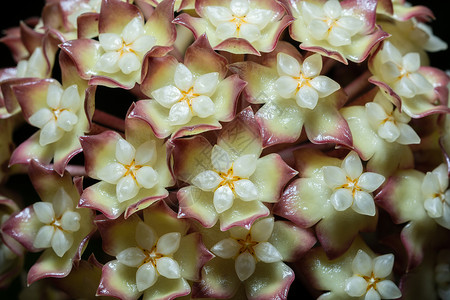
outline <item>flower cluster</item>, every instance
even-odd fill
[[[448,299],[450,292],[450,187],[450,72],[431,66],[429,53],[448,49],[446,42],[434,35],[429,23],[435,16],[429,8],[397,0],[46,0],[40,15],[5,31],[0,40],[11,52],[14,65],[0,68],[0,286],[15,298],[90,299],[98,298],[139,299],[298,299],[306,294],[321,299]]]

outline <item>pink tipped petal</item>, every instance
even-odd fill
[[[102,3],[101,12],[99,18],[99,33],[115,33],[120,35],[122,33],[122,29],[127,25],[130,20],[136,17],[140,17],[139,9],[135,6],[125,2],[111,0],[107,0]],[[118,11],[121,14],[117,14]]]
[[[65,42],[60,46],[63,51],[74,61],[78,71],[80,77],[84,79],[89,80],[95,72],[94,69],[96,63],[100,56],[99,54],[101,46],[97,41],[90,39],[78,39]]]
[[[193,287],[192,296],[202,298],[206,297],[221,298],[229,298],[235,294],[241,283],[236,274],[234,264],[228,260],[217,257],[207,263],[202,270],[202,281],[194,283]]]
[[[212,200],[213,194],[208,192],[204,192],[198,188],[193,186],[182,188],[178,191],[177,196],[179,203],[179,209],[178,216],[181,218],[192,218],[200,222],[204,227],[209,228],[213,226],[217,221],[219,217],[215,208]]]
[[[80,15],[77,20],[77,25],[78,39],[82,39],[85,38],[87,39],[92,38],[98,36],[99,32],[98,31],[98,26],[99,14],[97,13],[85,13],[81,15]]]
[[[258,190],[258,199],[259,201],[272,203],[277,202],[286,183],[298,173],[288,166],[278,154],[270,154],[257,160],[257,166],[255,172],[250,176],[250,180],[255,184]]]
[[[220,221],[220,227],[222,231],[225,231],[232,227],[236,226],[240,226],[248,228],[252,225],[254,221],[261,217],[269,215],[269,211],[267,207],[258,200],[252,201],[243,201],[236,198],[231,208],[221,213],[219,217]]]
[[[165,201],[159,201],[147,209],[143,211],[144,222],[148,225],[155,230],[156,234],[160,237],[165,234],[175,232],[179,232],[183,236],[187,233],[189,226],[188,222],[185,220],[181,220],[177,218],[177,214],[167,205]]]
[[[193,137],[182,139],[177,139],[172,142],[174,146],[172,153],[174,161],[174,173],[179,179],[188,183],[191,183],[195,176],[206,170],[212,170],[213,168],[211,164],[211,156],[212,146],[204,137],[200,136]]]
[[[149,289],[147,289],[144,293],[143,299],[147,300],[154,299],[162,300],[165,299],[173,299],[184,296],[189,294],[191,290],[190,286],[187,281],[183,278],[174,279],[170,279],[160,276],[154,286]]]
[[[117,297],[129,300],[136,299],[142,294],[138,291],[136,283],[136,269],[128,267],[115,260],[109,262],[103,266],[101,280],[97,291],[97,295],[104,296],[108,296]]]
[[[103,250],[107,253],[112,256],[116,256],[122,251],[126,249],[131,247],[136,246],[136,238],[134,234],[130,234],[131,232],[135,232],[137,226],[139,222],[141,222],[140,218],[136,215],[133,215],[126,219],[120,218],[115,220],[111,220],[103,216],[99,216],[95,221],[100,233],[103,243],[102,241]]]
[[[260,53],[251,43],[244,39],[240,38],[229,38],[221,42],[212,48],[214,48],[214,50],[222,51],[226,51],[235,54],[246,54],[261,55]],[[275,45],[272,46],[275,47]]]
[[[213,96],[211,97],[214,103],[215,107],[215,111],[214,116],[220,121],[224,122],[228,122],[232,120],[235,116],[236,112],[236,107],[238,102],[239,96],[246,85],[246,82],[242,80],[236,75],[231,75],[220,82]]]
[[[249,107],[240,112],[233,121],[229,123],[222,129],[219,137],[218,138],[217,144],[230,154],[233,159],[246,154],[255,154],[258,158],[262,150],[262,142],[260,134],[260,128],[255,119],[252,109]]]
[[[34,209],[30,206],[15,214],[10,217],[2,226],[2,231],[7,235],[13,238],[17,241],[29,251],[35,252],[41,250],[34,247],[33,244],[36,235],[39,229],[42,225],[34,211]]]
[[[171,46],[175,42],[176,36],[176,31],[175,24],[171,23],[174,17],[174,0],[164,0],[158,5],[146,22],[145,27],[146,33],[151,35],[155,37],[157,45],[166,46]]]
[[[254,273],[249,279],[245,281],[246,292],[248,296],[248,299],[286,299],[288,294],[289,288],[295,277],[295,275],[292,269],[282,262],[270,263],[272,264],[258,263]],[[264,285],[260,283],[264,281]]]
[[[274,229],[272,233],[271,237],[268,241],[279,251],[282,256],[284,261],[290,262],[298,260],[308,251],[313,247],[316,242],[315,236],[312,230],[308,229],[304,229],[297,226],[289,222],[285,221],[277,221],[274,225]]]
[[[200,280],[201,273],[201,269],[203,265],[213,258],[212,253],[207,250],[202,241],[202,236],[198,233],[192,233],[182,238],[180,243],[180,247],[181,251],[177,251],[174,255],[174,259],[179,262],[181,270],[181,276],[186,279],[194,281]]]

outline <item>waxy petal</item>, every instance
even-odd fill
[[[156,270],[152,263],[148,262],[150,263],[146,263],[139,267],[136,273],[136,281],[137,289],[141,292],[153,286],[157,280],[158,278]]]

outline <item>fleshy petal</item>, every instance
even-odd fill
[[[241,281],[243,281],[247,279],[254,273],[256,264],[254,257],[249,253],[245,252],[241,254],[235,259],[235,267],[236,273]]]

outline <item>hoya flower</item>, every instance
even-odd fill
[[[378,0],[377,13],[379,13],[388,16],[394,19],[394,20],[405,21],[415,18],[421,21],[428,21],[435,18],[433,12],[427,7],[423,5],[413,5],[405,0]]]
[[[276,82],[276,89],[281,98],[290,99],[294,98],[299,106],[305,108],[314,109],[316,106],[319,99],[326,97],[338,90],[340,87],[338,83],[326,76],[320,75],[322,67],[322,58],[320,54],[314,54],[304,59],[302,65],[293,57],[281,52],[277,56],[277,69],[280,76]]]
[[[344,159],[340,167],[332,166],[326,166],[322,168],[323,176],[325,182],[333,191],[330,199],[331,203],[336,210],[341,211],[348,209],[350,207],[356,212],[365,215],[374,216],[376,212],[375,205],[371,193],[380,187],[385,179],[382,175],[371,172],[363,172],[363,167],[360,159],[357,153],[352,151]]]
[[[319,291],[327,291],[319,298],[349,299],[354,297],[360,299],[396,299],[401,297],[402,293],[393,281],[392,269],[394,261],[394,254],[387,254],[379,256],[375,255],[367,245],[358,237],[344,254],[338,258],[330,260],[326,256],[322,248],[318,247],[309,252],[303,260],[299,263],[299,267],[307,277],[313,288]]]
[[[366,1],[364,3],[353,0],[340,1],[336,0],[320,0],[310,1],[288,0],[286,2],[291,13],[296,18],[290,27],[290,34],[293,39],[301,42],[300,47],[305,50],[317,52],[323,55],[328,56],[341,62],[347,64],[347,60],[355,62],[361,62],[365,60],[374,46],[389,35],[376,26],[375,19],[376,0]]]
[[[53,159],[55,170],[62,175],[68,162],[73,156],[81,151],[81,146],[78,138],[89,131],[91,118],[93,113],[93,107],[95,87],[88,87],[86,82],[79,79],[70,60],[64,55],[60,55],[60,63],[63,68],[63,85],[53,79],[33,80],[26,83],[14,86],[13,90],[22,110],[24,116],[28,123],[40,129],[15,149],[11,157],[10,164],[27,164],[30,160],[35,159],[46,165]]]
[[[378,217],[372,194],[384,181],[384,176],[370,172],[363,172],[363,167],[359,155],[352,151],[342,160],[338,158],[331,157],[317,150],[305,148],[295,152],[296,163],[300,176],[287,187],[273,209],[273,213],[289,220],[303,228],[309,228],[314,227],[317,237],[328,257],[334,259],[345,252],[359,232],[375,231]]]
[[[358,297],[365,296],[365,299],[396,299],[401,297],[401,292],[394,282],[386,278],[391,274],[394,261],[394,254],[386,254],[372,259],[367,253],[360,249],[353,260],[352,263],[353,276],[347,279],[345,283],[345,292],[352,297]]]
[[[395,224],[405,224],[400,234],[400,237],[407,254],[407,270],[411,269],[419,265],[424,258],[425,252],[428,247],[446,239],[449,227],[450,227],[447,214],[449,206],[447,202],[448,194],[448,170],[446,164],[442,164],[430,172],[424,173],[415,169],[399,170],[392,175],[380,191],[376,196],[375,200],[377,204],[388,212]]]
[[[168,195],[166,188],[174,183],[168,168],[166,160],[166,147],[163,141],[154,138],[150,128],[147,124],[140,120],[127,117],[125,124],[126,128],[125,139],[116,132],[112,131],[106,131],[100,134],[80,137],[86,161],[86,171],[89,176],[100,181],[85,189],[81,197],[80,206],[93,208],[101,211],[109,218],[117,218],[124,212],[126,217],[139,210]]]
[[[73,264],[79,261],[89,239],[95,230],[92,211],[84,208],[76,208],[82,187],[82,183],[79,177],[72,184],[72,176],[66,171],[62,177],[52,170],[44,167],[33,160],[29,167],[29,175],[34,187],[43,201],[35,203],[10,217],[2,227],[4,232],[19,242],[29,251],[36,252],[44,250],[40,258],[29,270],[27,280],[28,284],[45,277],[66,277],[72,269]]]
[[[196,18],[186,14],[182,14],[173,21],[176,23],[185,26],[191,30],[196,38],[205,33],[207,36],[214,50],[221,50],[238,54],[251,54],[260,55],[260,52],[271,52],[275,47],[281,32],[289,25],[292,20],[291,16],[286,15],[284,8],[278,2],[271,0],[258,1],[250,0],[229,0],[218,3],[219,2],[208,0],[203,0],[195,2],[195,9],[200,18]]]
[[[131,115],[143,119],[149,123],[159,138],[164,138],[170,135],[174,138],[203,132],[209,130],[218,129],[222,127],[219,121],[223,122],[230,121],[234,118],[238,97],[245,84],[237,75],[227,76],[226,59],[213,51],[204,34],[186,49],[184,63],[179,63],[172,55],[159,58],[149,58],[148,65],[149,71],[141,86],[141,91],[152,99],[138,101]],[[203,63],[208,60],[208,64]]]
[[[163,200],[143,210],[143,220],[135,214],[126,219],[109,220],[103,217],[97,220],[102,239],[105,252],[117,258],[104,265],[97,295],[112,296],[122,299],[138,299],[142,294],[146,299],[158,296],[169,299],[190,294],[190,286],[186,280],[198,280],[200,268],[213,256],[203,245],[200,234],[195,232],[188,234],[189,224],[186,220],[177,219],[176,215]]]
[[[374,75],[368,80],[378,86],[386,93],[394,104],[411,117],[418,118],[434,113],[441,112],[448,112],[448,107],[443,103],[447,103],[447,95],[448,91],[446,86],[449,81],[448,76],[440,70],[430,67],[421,66],[420,57],[418,53],[414,52],[407,53],[403,55],[395,46],[386,40],[376,55],[372,57],[369,63],[369,69]]]
[[[153,12],[146,22],[139,8],[133,4],[116,0],[108,0],[103,2],[99,16],[98,25],[99,32],[98,40],[83,38],[66,42],[60,48],[75,61],[80,76],[86,80],[90,80],[90,84],[97,84],[130,89],[142,81],[144,59],[152,49],[163,56],[170,50],[169,46],[174,42],[176,33],[175,28],[171,21],[173,17],[173,1],[167,0],[162,2]],[[111,19],[111,15],[116,16]]]
[[[302,229],[287,221],[274,221],[274,217],[260,218],[248,229],[241,227],[234,227],[225,232],[221,232],[217,227],[200,229],[205,243],[216,256],[203,267],[202,274],[202,280],[193,286],[195,294],[199,297],[215,298],[244,297],[244,292],[248,299],[286,299],[289,287],[294,278],[293,271],[282,261],[289,262],[297,260],[305,254],[315,243],[315,239],[311,231]],[[222,284],[226,280],[226,285]]]
[[[420,143],[421,139],[414,130],[408,123],[411,118],[404,112],[400,112],[378,87],[373,89],[361,97],[360,104],[365,104],[364,106],[358,105],[344,107],[340,111],[343,116],[349,125],[353,139],[354,150],[358,152],[362,159],[367,161],[367,169],[387,177],[394,173],[399,168],[409,168],[413,166],[414,162],[413,153],[411,149],[408,145]]]
[[[299,138],[304,125],[307,136],[312,142],[321,144],[331,142],[350,146],[352,144],[350,131],[346,122],[337,110],[346,102],[345,96],[338,83],[326,76],[320,74],[322,67],[322,57],[317,53],[304,58],[292,45],[280,42],[275,51],[264,55],[256,61],[238,62],[230,65],[230,69],[248,83],[244,90],[245,97],[251,104],[264,104],[256,113],[256,117],[262,129],[263,142],[264,146],[295,141]]]
[[[195,9],[195,1],[193,0],[175,0],[174,9],[174,10],[178,12],[184,10],[191,10]],[[147,1],[150,5],[155,7],[163,0],[150,0],[148,1]]]
[[[448,229],[450,228],[450,189],[448,189],[448,183],[449,179],[448,174],[448,168],[446,164],[441,164],[431,172],[427,172],[422,183],[422,192],[425,198],[424,207],[430,217],[436,220],[437,223]]]
[[[420,138],[411,126],[408,124],[411,118],[403,112],[401,112],[389,101],[384,97],[383,97],[381,92],[378,92],[373,102],[369,102],[365,104],[366,112],[370,123],[372,127],[376,131],[379,136],[388,142],[396,142],[400,144],[416,144],[420,143]]]
[[[216,145],[212,146],[205,138],[200,136],[184,139],[177,139],[172,142],[174,146],[172,153],[174,161],[174,171],[177,178],[191,185],[179,189],[177,196],[180,204],[179,217],[188,217],[196,219],[206,227],[212,227],[219,219],[222,231],[234,226],[249,226],[256,218],[268,215],[269,211],[263,202],[273,203],[277,202],[282,189],[286,182],[295,175],[294,171],[286,165],[278,154],[271,154],[260,158],[262,149],[258,126],[255,121],[251,109],[245,109],[230,123],[221,132]]]

